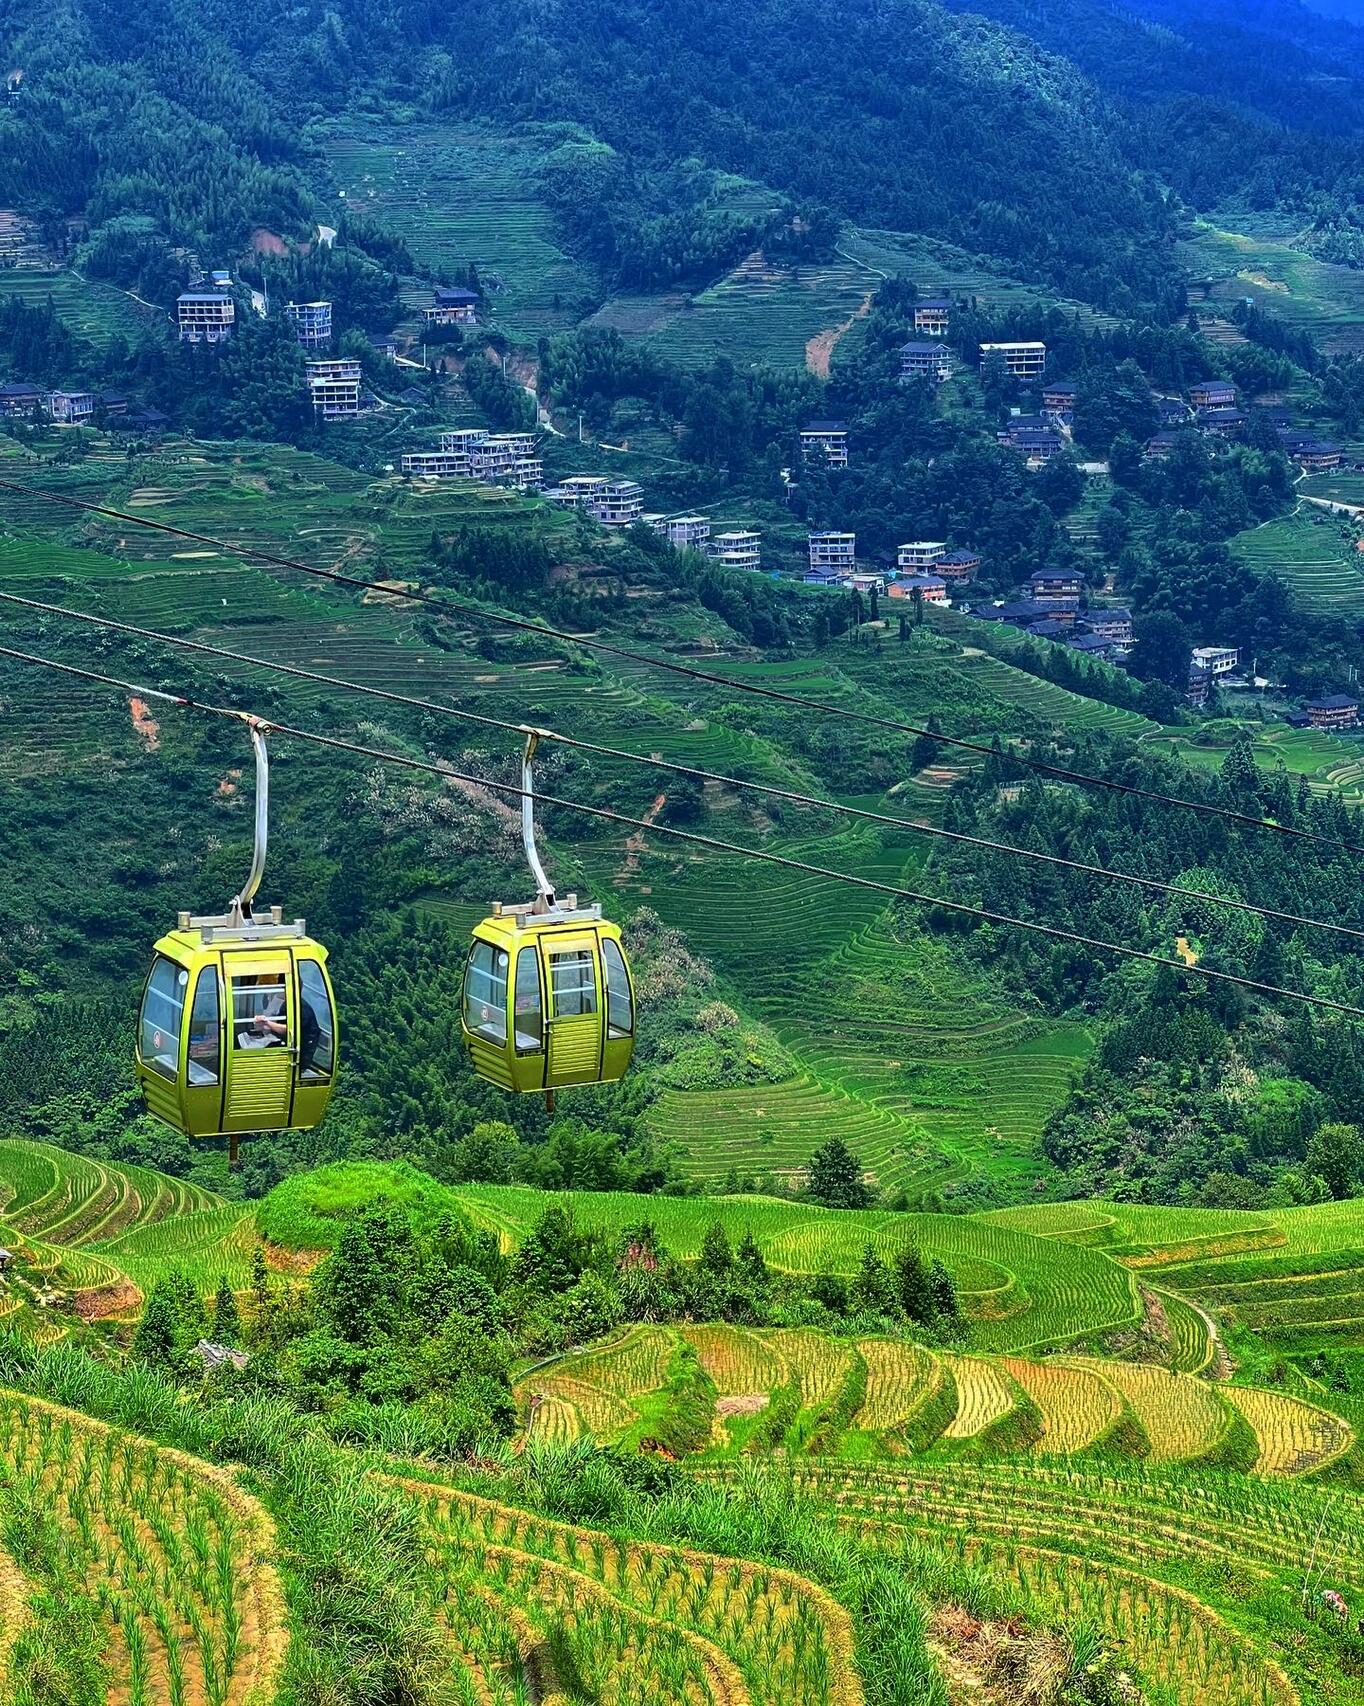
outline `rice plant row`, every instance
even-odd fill
[[[554,1624],[568,1606],[615,1608],[617,1621],[596,1630],[606,1656],[648,1636],[675,1671],[672,1686],[666,1673],[638,1678],[639,1699],[678,1699],[676,1679],[697,1679],[687,1664],[709,1653],[702,1668],[713,1699],[780,1700],[795,1706],[860,1706],[863,1695],[853,1659],[853,1629],[846,1610],[816,1584],[785,1569],[663,1544],[627,1539],[549,1519],[446,1486],[409,1481],[397,1483],[417,1505],[430,1535],[433,1566],[442,1581],[466,1572],[471,1559],[482,1580],[533,1618]],[[601,1698],[624,1698],[619,1680]],[[670,1630],[671,1648],[661,1637]]]
[[[55,1405],[11,1392],[0,1395],[0,1455],[13,1501],[35,1521],[56,1523],[63,1566],[91,1606],[100,1635],[99,1661],[109,1695],[137,1706],[236,1706],[272,1698],[289,1636],[282,1588],[273,1562],[274,1528],[262,1507],[244,1492],[230,1473]]]

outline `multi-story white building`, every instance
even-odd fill
[[[589,502],[603,491],[611,483],[605,476],[577,475],[562,479],[557,486],[546,490],[545,497],[559,508],[585,511]]]
[[[627,527],[642,519],[643,512],[644,490],[638,483],[631,480],[614,480],[608,482],[606,488],[589,499],[586,506],[589,514],[602,525],[613,527]]]
[[[298,342],[305,348],[312,349],[325,348],[330,344],[332,336],[332,305],[330,301],[316,301],[307,303],[287,303],[284,314],[292,321]]]
[[[1219,679],[1235,671],[1239,662],[1239,649],[1227,647],[1206,646],[1193,648],[1190,662],[1191,674],[1197,673],[1212,679]]]
[[[711,525],[708,517],[699,515],[670,516],[660,515],[649,515],[642,518],[675,548],[703,550],[709,542]]]
[[[177,328],[180,342],[220,344],[230,338],[235,322],[235,301],[223,291],[209,292],[186,292],[177,298]]]
[[[831,469],[846,469],[849,463],[848,432],[846,422],[816,421],[800,429],[799,435],[802,460],[827,466]]]
[[[732,530],[710,536],[706,549],[708,555],[719,564],[728,568],[748,570],[758,570],[761,566],[761,533],[751,530]]]
[[[470,474],[468,452],[451,452],[436,450],[406,453],[401,456],[401,469],[403,474],[418,478],[468,478]]]
[[[487,483],[512,486],[521,489],[539,488],[543,483],[543,463],[535,453],[535,434],[510,433],[485,436],[470,447],[468,452],[471,476]]]
[[[442,450],[449,452],[463,451],[466,455],[474,448],[487,440],[490,435],[486,429],[478,428],[462,428],[443,431],[440,436],[440,446]]]
[[[924,341],[911,341],[900,347],[901,368],[900,381],[925,380],[934,385],[943,384],[951,376],[951,356],[946,345],[938,342]]]
[[[851,573],[855,566],[855,532],[821,531],[808,534],[809,561],[811,569],[828,569],[845,570]]]
[[[357,419],[361,411],[362,370],[359,361],[348,359],[309,360],[305,364],[306,381],[315,412],[322,421]]]
[[[982,367],[992,355],[1000,356],[1008,373],[1017,378],[1029,378],[1040,377],[1045,370],[1046,356],[1046,344],[1039,341],[1009,341],[985,343],[980,345]]]
[[[96,399],[95,394],[85,391],[54,391],[44,394],[43,407],[53,422],[69,424],[81,424],[90,420],[95,413]]]
[[[916,541],[903,544],[897,547],[896,559],[897,569],[900,573],[912,573],[932,568],[948,552],[947,542],[935,541]]]

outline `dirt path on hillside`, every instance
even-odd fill
[[[159,725],[152,716],[146,702],[137,696],[130,696],[129,705],[132,722],[135,730],[145,743],[149,751],[156,751],[159,747]]]
[[[817,377],[825,379],[829,378],[832,355],[837,344],[858,319],[864,318],[870,310],[874,294],[869,291],[865,295],[860,306],[847,320],[837,327],[822,331],[807,341],[805,352],[806,369]]]
[[[633,832],[626,841],[626,859],[615,879],[617,887],[639,871],[640,856],[646,844],[644,830],[640,829]],[[644,814],[643,823],[653,825],[666,803],[666,793],[660,793]]]

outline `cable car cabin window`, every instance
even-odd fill
[[[602,941],[603,962],[607,999],[607,1033],[609,1039],[620,1039],[633,1034],[633,1007],[628,976],[622,954],[615,941],[607,938]]]
[[[507,1036],[507,992],[509,961],[507,952],[486,942],[476,941],[471,951],[466,972],[465,995],[465,1022],[469,1031],[499,1044],[505,1044]]]
[[[215,967],[206,967],[199,973],[190,1017],[187,1066],[188,1085],[193,1088],[215,1085],[220,1082],[220,1008],[217,972]]]
[[[553,995],[553,1011],[556,1018],[588,1016],[597,1013],[597,990],[593,955],[589,949],[549,955]]]
[[[178,1077],[181,1042],[181,1027],[189,973],[164,956],[157,956],[145,990],[139,1028],[139,1051],[143,1062],[156,1073],[173,1082]]]
[[[543,1045],[543,1006],[541,994],[538,952],[533,948],[524,948],[518,953],[515,988],[515,1041],[518,1054],[529,1054],[541,1052]]]
[[[245,974],[232,978],[234,1048],[241,1052],[285,1047],[288,1041],[286,990],[283,971],[279,973]]]
[[[300,959],[298,968],[300,989],[299,1032],[299,1067],[301,1081],[316,1082],[331,1078],[334,1062],[334,1021],[331,1004],[320,966],[314,961]]]

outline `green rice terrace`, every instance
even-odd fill
[[[872,1606],[897,1583],[902,1665],[914,1657],[917,1697],[943,1705],[996,1638],[1051,1654],[1082,1624],[1150,1702],[1343,1703],[1358,1697],[1325,1590],[1350,1602],[1361,1593],[1357,1421],[1334,1395],[1229,1366],[1221,1324],[1244,1319],[1242,1297],[1345,1266],[1364,1226],[1353,1202],[1266,1216],[1074,1203],[964,1216],[839,1212],[755,1197],[693,1199],[438,1185],[409,1167],[341,1166],[295,1176],[253,1211],[145,1169],[96,1163],[40,1143],[0,1140],[0,1227],[16,1260],[0,1281],[4,1299],[46,1292],[5,1312],[0,1425],[6,1520],[0,1556],[0,1665],[23,1684],[63,1632],[77,1631],[91,1688],[170,1706],[198,1696],[248,1706],[280,1697],[297,1665],[321,1662],[337,1546],[367,1524],[396,1560],[428,1655],[461,1703],[571,1700],[564,1681],[625,1706],[646,1673],[650,1700],[702,1703],[879,1701],[882,1630]],[[436,1222],[452,1208],[514,1252],[550,1206],[569,1206],[578,1225],[616,1235],[646,1214],[677,1254],[694,1259],[709,1225],[752,1234],[773,1269],[852,1273],[867,1242],[888,1256],[908,1238],[951,1270],[970,1324],[967,1344],[952,1349],[886,1333],[839,1336],[812,1328],[639,1322],[513,1373],[520,1437],[465,1464],[329,1442],[250,1396],[203,1402],[85,1360],[48,1325],[67,1320],[89,1345],[126,1330],[120,1317],[83,1321],[71,1302],[111,1292],[111,1268],[146,1288],[177,1271],[208,1292],[223,1272],[251,1309],[249,1261],[263,1234],[270,1264],[298,1271],[341,1240],[357,1208],[387,1196]],[[672,1461],[666,1497],[631,1491],[610,1465]],[[72,1579],[99,1579],[84,1622],[72,1624]],[[1140,1359],[1114,1354],[1118,1336],[1141,1321]]]
[[[1364,604],[1364,558],[1359,551],[1357,531],[1348,520],[1311,504],[1301,503],[1293,513],[1242,534],[1232,541],[1232,549],[1256,574],[1274,574],[1293,590],[1308,608],[1328,613],[1355,614]]]
[[[1293,244],[1294,226],[1266,218],[1259,232],[1198,221],[1190,238],[1180,245],[1181,257],[1192,283],[1190,293],[1195,308],[1203,301],[1229,305],[1248,297],[1277,318],[1310,332],[1327,350],[1356,351],[1364,341],[1364,280],[1354,268],[1319,260]],[[1201,287],[1205,281],[1209,288],[1205,299]]]

